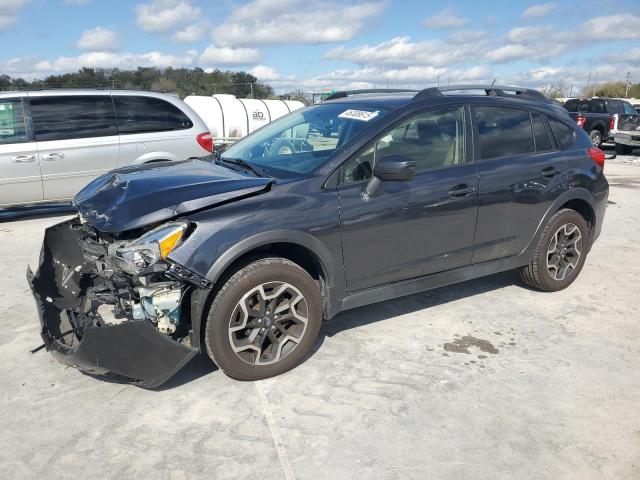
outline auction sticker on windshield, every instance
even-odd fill
[[[379,115],[379,111],[374,111],[374,112],[359,110],[349,109],[337,116],[345,119],[350,119],[362,121],[369,121],[373,119]]]

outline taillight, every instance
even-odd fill
[[[614,115],[610,118],[609,129],[615,129],[615,124],[616,116]]]
[[[585,123],[586,123],[586,118],[583,116],[578,116],[577,121],[578,126],[581,128],[583,128]]]
[[[209,132],[204,133],[200,134],[197,137],[197,141],[200,146],[206,150],[211,153],[213,153],[214,149],[214,144],[212,136]]]
[[[603,169],[604,168],[605,160],[605,152],[602,150],[596,147],[591,147],[588,149],[588,153],[591,159]]]

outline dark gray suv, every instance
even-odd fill
[[[338,92],[322,103],[293,112],[248,136],[209,161],[165,162],[119,169],[98,178],[82,190],[74,200],[80,215],[46,230],[39,270],[28,276],[38,307],[45,346],[62,362],[96,374],[113,374],[149,388],[163,383],[199,352],[205,352],[231,377],[247,380],[275,376],[299,364],[307,356],[324,320],[348,309],[510,269],[519,269],[525,283],[547,292],[563,289],[575,280],[602,226],[609,186],[603,174],[604,154],[562,109],[536,91],[512,87],[475,86],[405,91]]]

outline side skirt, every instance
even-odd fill
[[[370,304],[388,300],[461,282],[524,266],[532,260],[532,254],[526,251],[521,254],[506,258],[480,263],[399,282],[359,291],[347,295],[343,300],[340,310],[346,310]]]

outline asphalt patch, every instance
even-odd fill
[[[494,347],[492,343],[486,340],[476,338],[469,335],[467,335],[456,339],[452,342],[446,343],[443,346],[444,350],[449,352],[470,354],[469,348],[474,347],[479,348],[481,351],[492,354],[496,354],[500,351]]]

